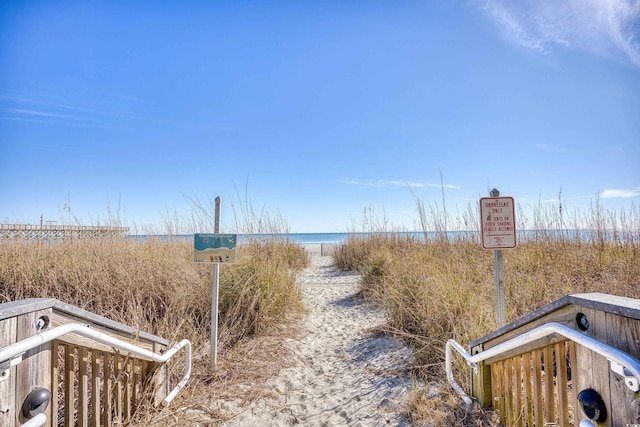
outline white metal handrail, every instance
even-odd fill
[[[595,339],[565,325],[556,322],[552,322],[533,329],[498,345],[475,355],[470,354],[453,339],[447,340],[445,358],[447,380],[468,406],[473,405],[473,401],[455,381],[452,371],[452,348],[463,356],[470,367],[476,369],[478,363],[550,335],[557,334],[593,351],[606,358],[611,364],[611,369],[625,377],[625,384],[634,392],[640,390],[640,361],[632,356],[616,348]]]
[[[185,371],[181,380],[163,400],[162,405],[167,407],[178,393],[184,388],[191,374],[191,341],[184,339],[176,344],[163,354],[158,354],[93,329],[87,325],[75,323],[69,323],[40,333],[0,349],[0,369],[4,370],[22,362],[22,355],[26,352],[48,342],[52,341],[64,335],[72,333],[81,335],[136,356],[159,363],[167,363],[182,347],[186,350]]]

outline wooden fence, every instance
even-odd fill
[[[167,365],[141,359],[126,357],[109,346],[72,333],[28,351],[21,358],[21,363],[4,364],[0,378],[0,427],[20,425],[30,420],[25,406],[27,398],[34,393],[45,391],[51,394],[50,402],[44,412],[47,426],[110,426],[121,425],[130,420],[135,410],[143,403],[157,404],[167,395],[169,384],[167,377]],[[162,338],[136,331],[132,328],[53,299],[28,299],[0,305],[0,348],[4,347],[55,327],[71,323],[87,324],[98,331],[156,353],[160,353],[167,348],[168,342]]]
[[[125,235],[129,231],[129,227],[97,226],[61,225],[6,224],[0,224],[0,243],[5,242],[33,242],[48,243],[73,240],[94,239],[112,238]]]
[[[619,426],[640,425],[640,392],[634,392],[626,383],[627,378],[614,371],[612,363],[601,355],[561,336],[556,334],[482,362],[472,374],[472,395],[484,406],[497,408],[503,424],[509,426],[577,426],[585,419],[597,426]],[[470,344],[472,356],[549,322],[558,322],[640,359],[640,300],[595,293],[566,296]],[[605,419],[598,421],[589,418],[578,398],[580,391],[592,390],[601,397],[607,414]]]

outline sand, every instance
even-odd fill
[[[412,352],[396,339],[371,334],[370,329],[384,323],[384,316],[375,308],[364,303],[358,296],[360,276],[338,270],[331,265],[331,256],[320,256],[320,245],[306,247],[312,256],[310,266],[299,274],[297,281],[308,310],[302,336],[285,342],[295,359],[293,366],[282,370],[269,384],[277,392],[278,398],[265,398],[255,401],[226,423],[227,426],[285,426],[292,425],[315,426],[397,426],[410,425],[401,414],[403,403],[412,384],[407,372]]]

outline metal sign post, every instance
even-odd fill
[[[212,278],[212,298],[211,321],[211,328],[210,344],[211,348],[210,363],[211,370],[215,371],[217,360],[217,346],[218,324],[218,310],[219,288],[219,263],[213,263]],[[221,199],[219,195],[215,200],[214,234],[219,234]]]
[[[500,193],[495,187],[490,193],[491,198],[481,198],[480,203],[481,226],[482,244],[484,249],[493,249],[494,257],[494,261],[498,323],[500,328],[506,324],[506,298],[504,286],[504,265],[502,248],[515,248],[516,243],[515,211],[513,198],[509,197],[499,197]]]
[[[215,200],[214,234],[208,234],[196,233],[194,236],[194,262],[198,262],[213,263],[212,272],[212,289],[211,330],[210,345],[211,350],[210,363],[211,369],[215,371],[217,360],[218,313],[219,289],[219,272],[220,264],[225,263],[235,263],[237,258],[237,234],[220,234],[220,215],[221,199],[218,195]]]

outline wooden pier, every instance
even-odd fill
[[[35,242],[48,243],[77,240],[90,240],[119,237],[126,235],[129,231],[129,227],[101,226],[56,225],[46,224],[34,225],[36,224],[0,224],[0,243],[5,242]]]

